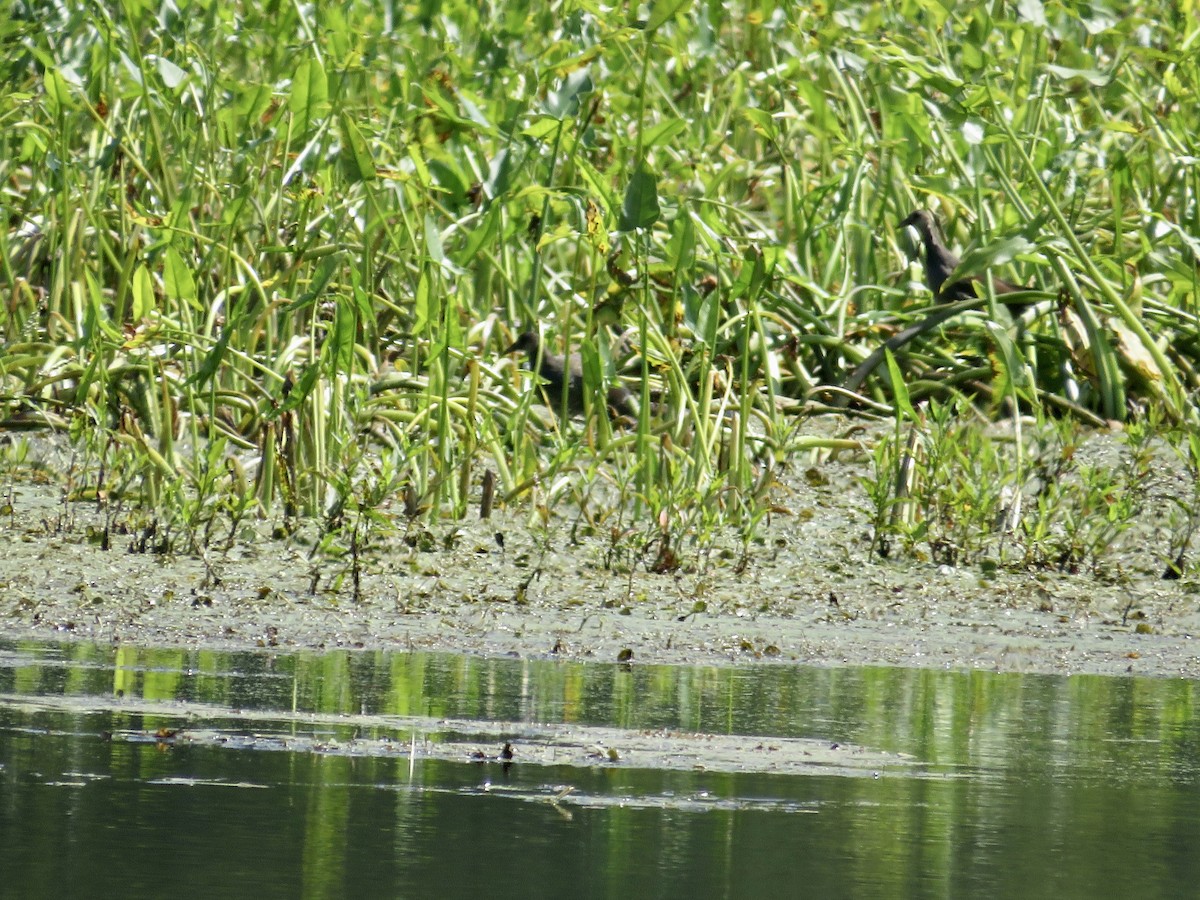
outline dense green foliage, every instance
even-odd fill
[[[542,507],[566,497],[585,507],[596,482],[611,486],[612,508],[646,510],[681,534],[712,514],[752,523],[764,510],[773,466],[798,449],[831,442],[805,438],[803,414],[833,406],[919,419],[920,400],[967,398],[988,416],[1012,411],[1098,423],[1152,410],[1164,424],[1195,422],[1198,373],[1200,22],[1195,4],[1016,3],[740,4],[669,2],[610,8],[590,3],[235,3],[128,0],[115,4],[16,1],[0,24],[2,186],[0,416],[8,426],[69,429],[91,486],[166,510],[192,505],[182,518],[192,530],[257,509],[337,519],[354,510],[366,524],[386,499],[401,493],[409,513],[463,514],[485,468],[511,496],[536,485]],[[554,347],[577,349],[594,396],[618,376],[642,391],[637,426],[596,416],[564,421],[544,412],[504,349],[526,327],[541,326]],[[932,314],[902,217],[920,205],[937,211],[968,275],[990,268],[1030,287],[1033,306],[1017,323],[994,297]],[[881,344],[917,322],[886,358]]]

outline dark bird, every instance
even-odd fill
[[[507,354],[519,351],[525,353],[530,367],[546,382],[545,391],[549,408],[556,409],[560,407],[565,381],[569,409],[574,413],[583,414],[585,389],[581,356],[574,353],[565,358],[544,349],[539,334],[533,331],[526,331],[520,335],[514,343],[503,352]],[[607,405],[611,415],[636,419],[638,415],[638,404],[633,394],[623,386],[613,385],[607,392]]]
[[[928,285],[937,303],[947,303],[970,299],[976,299],[984,295],[986,290],[979,276],[974,275],[947,285],[946,280],[960,263],[960,259],[946,248],[938,223],[932,214],[926,210],[921,209],[913,212],[900,223],[900,227],[912,227],[918,232],[925,250],[925,268]],[[1028,288],[1010,283],[993,276],[991,280],[993,290],[996,295],[1009,294],[1028,290]],[[1030,304],[1013,302],[1008,304],[1014,316],[1020,315]]]

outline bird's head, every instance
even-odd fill
[[[922,209],[917,209],[909,214],[900,224],[900,227],[912,227],[922,234],[929,232],[930,234],[935,226],[935,221],[932,215],[929,211]]]
[[[504,351],[505,355],[519,351],[525,353],[528,357],[533,358],[537,355],[540,345],[540,337],[536,331],[529,330],[520,334],[511,346]]]

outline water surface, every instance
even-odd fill
[[[1194,682],[1162,679],[1030,676],[877,668],[623,666],[405,653],[247,654],[11,643],[0,647],[0,896],[275,896],[1000,897],[1193,896],[1200,879],[1200,739]],[[671,740],[695,752],[660,766],[651,751]],[[496,757],[506,740],[516,749],[510,765]]]

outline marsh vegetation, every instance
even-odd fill
[[[280,540],[307,526],[325,574],[358,591],[365,549],[383,533],[437,541],[436,524],[488,512],[494,503],[526,504],[531,524],[602,536],[648,571],[670,572],[729,527],[750,547],[768,517],[790,513],[779,471],[814,471],[836,453],[873,460],[859,488],[873,513],[873,552],[1012,568],[1098,569],[1151,498],[1165,535],[1156,551],[1171,578],[1195,571],[1188,552],[1200,517],[1198,258],[1200,246],[1197,19],[1188,4],[1021,3],[1001,19],[994,4],[734,4],[680,2],[609,8],[586,3],[153,4],[131,0],[115,5],[14,2],[0,28],[2,150],[0,423],[6,485],[27,477],[53,478],[67,498],[103,504],[105,547],[119,528],[138,550],[218,554],[270,522]],[[915,208],[933,209],[982,297],[935,305],[926,288],[913,235],[897,225]],[[503,351],[532,328],[551,354],[575,353],[585,387],[581,414]],[[1074,455],[1088,428],[1125,428],[1120,461],[1087,468]],[[39,470],[30,431],[53,432],[71,448],[68,464]],[[624,385],[637,415],[609,418],[606,397]],[[998,302],[991,278],[1026,287],[1017,304]],[[850,417],[836,431],[811,425],[827,412]]]

